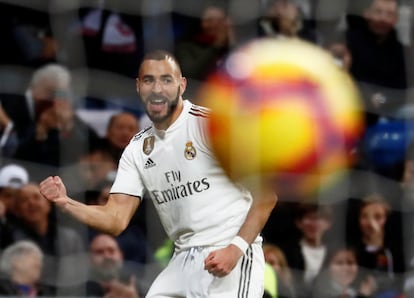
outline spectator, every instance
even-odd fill
[[[0,202],[3,205],[1,209],[5,212],[0,214],[2,218],[7,214],[14,214],[14,208],[15,202],[14,198],[17,191],[21,187],[29,182],[29,176],[27,170],[23,166],[16,164],[7,164],[0,168],[0,193],[1,197]]]
[[[90,256],[90,273],[86,288],[87,290],[87,296],[98,297],[118,297],[133,298],[144,297],[145,293],[145,289],[141,289],[137,280],[139,271],[132,273],[124,261],[123,253],[115,238],[107,234],[97,233],[90,242],[89,252]]]
[[[113,157],[115,163],[117,164],[120,158],[123,151],[135,134],[139,132],[140,128],[139,119],[133,114],[129,112],[121,112],[113,115],[110,119],[108,123],[106,131],[106,135],[102,141],[102,148],[105,148]]]
[[[5,296],[17,296],[30,297],[51,296],[53,293],[52,289],[46,286],[41,284],[40,279],[42,273],[44,256],[42,251],[38,245],[30,241],[22,240],[14,243],[9,246],[3,251],[0,262],[0,270],[2,275],[2,279],[0,283],[0,295]]]
[[[71,72],[65,67],[58,64],[48,64],[37,69],[33,74],[28,89],[24,95],[8,94],[3,94],[0,99],[7,114],[13,122],[18,136],[19,145],[13,157],[23,160],[53,166],[60,166],[65,165],[77,159],[80,153],[88,149],[88,145],[98,139],[97,134],[77,117],[74,111],[75,104],[71,89]],[[31,177],[38,177],[34,171]]]
[[[117,165],[123,151],[136,133],[138,133],[140,124],[136,116],[129,112],[122,111],[117,113],[110,117],[107,126],[105,136],[99,139],[91,145],[90,150],[80,156],[75,171],[66,173],[70,178],[68,184],[72,192],[77,195],[85,194],[85,200],[88,200],[89,194],[98,194],[101,190],[101,186],[114,179],[116,173]]]
[[[51,24],[51,20],[53,16],[48,10],[49,1],[40,1],[36,10],[33,7],[1,2],[0,7],[0,12],[2,44],[0,51],[0,64],[17,64],[36,68],[51,62],[56,62],[59,49],[59,44],[52,31]]]
[[[28,183],[20,188],[17,195],[16,214],[20,221],[13,229],[13,237],[15,241],[22,240],[29,240],[33,241],[39,245],[45,255],[44,264],[44,269],[42,277],[42,283],[55,287],[56,294],[64,294],[71,293],[74,285],[79,283],[79,279],[84,280],[85,278],[84,273],[85,269],[84,265],[85,247],[85,242],[80,236],[77,231],[58,224],[55,218],[55,214],[54,210],[49,202],[45,201],[39,191],[39,185],[32,183]]]
[[[350,71],[352,75],[359,84],[365,101],[367,113],[367,124],[371,125],[377,122],[380,117],[390,117],[405,101],[405,90],[407,86],[405,52],[405,48],[398,38],[396,28],[398,17],[398,4],[396,0],[372,0],[363,12],[362,17],[353,15],[347,16],[347,29],[346,34],[347,44],[350,50],[353,60]]]
[[[386,293],[392,293],[395,295],[402,293],[402,274],[404,271],[404,262],[402,248],[402,243],[393,241],[387,241],[386,232],[386,227],[387,221],[390,215],[390,207],[382,194],[374,191],[364,195],[359,207],[358,222],[360,237],[355,239],[353,245],[355,246],[359,265],[364,269],[372,273],[378,285],[378,292],[383,294]],[[392,231],[397,234],[400,231]]]
[[[118,112],[109,119],[106,130],[106,135],[92,144],[89,151],[81,155],[76,166],[75,171],[67,171],[69,189],[80,198],[83,194],[88,201],[88,194],[99,193],[102,185],[109,181],[113,181],[114,177],[116,173],[117,165],[123,151],[133,137],[139,130],[139,123],[137,117],[133,114],[129,112]]]
[[[344,69],[347,72],[349,72],[352,64],[352,56],[350,51],[345,41],[343,41],[339,39],[335,39],[328,41],[325,46],[326,50],[331,53],[334,58],[337,65]]]
[[[105,147],[101,146],[93,148],[88,152],[81,156],[77,164],[77,168],[75,173],[70,172],[68,176],[77,175],[67,184],[72,186],[71,192],[78,193],[91,191],[98,192],[101,190],[101,186],[107,182],[112,181],[116,172],[117,164],[114,160],[110,152]]]
[[[98,137],[94,130],[87,125],[78,118],[75,113],[74,100],[71,94],[71,75],[68,69],[61,65],[51,64],[43,67],[39,69],[33,74],[29,90],[24,97],[20,98],[20,102],[30,99],[26,105],[26,110],[28,114],[19,116],[30,119],[27,124],[22,123],[20,128],[22,139],[14,156],[15,158],[39,165],[46,165],[50,167],[60,167],[67,166],[77,162],[82,153],[89,151],[89,146],[98,140]],[[30,167],[31,177],[35,177],[41,179],[42,171],[36,167]],[[20,118],[16,117],[14,123],[20,123]],[[34,107],[30,109],[31,105]]]
[[[275,37],[282,38],[302,38],[315,43],[317,39],[315,31],[312,27],[304,23],[303,16],[300,7],[294,2],[290,0],[273,0],[268,2],[268,7],[266,8],[265,15],[259,21],[259,36]]]
[[[276,245],[268,243],[263,244],[263,249],[266,263],[270,264],[276,273],[277,285],[277,298],[291,298],[296,297],[295,290],[292,277],[292,273],[289,266],[285,255],[283,251]]]
[[[375,297],[375,293],[377,286],[375,279],[369,274],[362,272],[357,261],[357,256],[355,250],[351,247],[344,245],[340,245],[332,248],[326,259],[326,263],[323,265],[323,269],[316,279],[315,285],[312,291],[312,298],[322,298],[349,297],[362,298]]]
[[[209,4],[202,10],[200,22],[200,27],[193,33],[189,36],[177,41],[175,51],[175,55],[180,64],[184,76],[191,80],[195,81],[190,84],[202,83],[212,71],[214,71],[221,63],[223,59],[235,45],[236,41],[233,24],[224,7],[213,4]],[[187,87],[188,96],[193,98],[192,93],[197,91],[197,86],[190,90]]]
[[[15,207],[16,198],[19,187],[20,188],[28,182],[28,171],[23,167],[16,164],[8,164],[0,168],[0,248],[2,249],[9,245],[13,242],[12,229],[13,224],[16,220]]]
[[[71,86],[71,79],[69,71],[63,66],[56,64],[49,64],[36,69],[33,73],[28,88],[24,94],[3,94],[0,96],[0,100],[5,111],[13,123],[15,127],[19,141],[25,140],[29,137],[33,130],[38,113],[42,111],[58,94],[61,98],[62,95],[68,96],[70,94]]]
[[[310,291],[312,287],[315,278],[319,273],[328,251],[329,245],[326,236],[332,224],[332,210],[330,206],[326,205],[321,205],[309,203],[302,203],[297,206],[296,211],[295,220],[296,226],[300,233],[298,238],[293,239],[290,243],[281,247],[287,258],[289,266],[292,270],[294,275],[294,282],[298,297],[308,297]]]

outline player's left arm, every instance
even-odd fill
[[[263,188],[255,196],[255,198],[243,224],[234,240],[227,247],[211,252],[205,260],[205,269],[209,271],[212,274],[219,277],[224,276],[230,273],[237,263],[240,257],[244,255],[246,249],[257,237],[262,230],[277,202],[277,197],[273,189]]]

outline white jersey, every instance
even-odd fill
[[[143,196],[146,190],[152,200],[167,234],[174,242],[177,250],[186,249],[190,247],[203,246],[227,245],[238,232],[245,219],[252,202],[250,193],[234,184],[227,178],[211,151],[208,140],[206,128],[208,113],[208,109],[193,104],[185,99],[183,111],[176,121],[166,130],[161,131],[151,126],[137,134],[126,148],[121,158],[115,181],[111,189],[111,193],[122,193],[139,197]]]

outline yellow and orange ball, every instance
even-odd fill
[[[335,64],[330,54],[317,46],[300,40],[282,40],[266,38],[252,41],[237,49],[227,57],[222,67],[211,76],[200,91],[199,98],[203,104],[211,108],[211,117],[209,123],[209,130],[212,147],[219,161],[230,178],[238,181],[251,177],[259,176],[271,178],[276,184],[279,191],[302,195],[314,192],[347,168],[351,164],[350,151],[360,136],[363,129],[362,107],[358,91],[349,75]]]

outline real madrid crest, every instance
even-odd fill
[[[190,141],[186,143],[185,152],[184,150],[184,155],[187,160],[193,160],[196,156],[196,150],[191,141]]]
[[[153,151],[154,147],[155,137],[153,136],[148,136],[150,137],[146,137],[143,142],[143,152],[147,155],[148,155]]]

